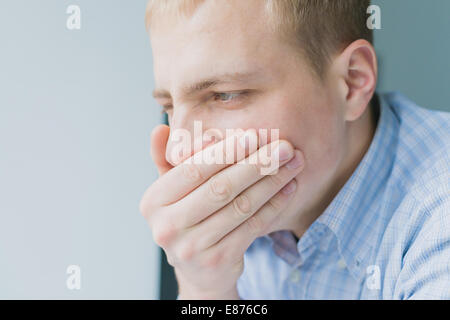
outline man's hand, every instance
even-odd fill
[[[173,168],[165,159],[165,152],[169,131],[168,126],[159,126],[152,132],[152,157],[159,170],[160,178],[147,189],[141,201],[140,210],[149,223],[155,242],[165,250],[169,263],[174,266],[179,288],[180,299],[239,299],[236,284],[243,270],[243,259],[245,251],[256,238],[265,235],[270,226],[287,205],[296,188],[295,178],[301,171],[304,163],[302,154],[286,141],[275,141],[256,150],[251,150],[237,143],[237,148],[241,148],[242,159],[233,164],[206,164],[193,161],[202,157],[202,153],[214,151],[215,155],[225,152],[224,146],[237,137],[229,137],[196,153],[188,160]],[[280,168],[275,175],[261,175],[260,169],[268,163],[262,164],[260,159],[265,159],[269,153],[267,147],[276,158]],[[274,150],[279,146],[279,152]]]

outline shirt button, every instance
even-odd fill
[[[290,277],[289,277],[291,282],[296,283],[300,280],[300,272],[297,270],[293,270],[290,275]]]
[[[340,259],[337,264],[339,265],[337,266],[341,269],[345,269],[346,267],[346,263],[344,259]]]

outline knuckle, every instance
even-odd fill
[[[182,171],[185,178],[190,181],[194,181],[193,182],[201,180],[201,175],[199,167],[196,164],[192,163],[186,163],[182,164]]]
[[[139,203],[139,210],[141,214],[144,218],[148,219],[152,211],[158,209],[158,205],[155,201],[155,188],[153,183],[144,193]]]
[[[227,176],[223,174],[223,175],[216,176],[210,179],[209,181],[208,194],[212,201],[224,201],[229,200],[232,194],[232,187],[230,181]]]
[[[233,205],[234,211],[238,218],[241,218],[246,216],[252,212],[252,206],[248,196],[244,195],[241,194],[233,200]]]
[[[211,256],[206,257],[202,263],[202,268],[209,269],[213,269],[218,267],[221,265],[224,256],[222,252],[215,252],[210,255]]]
[[[148,198],[143,197],[140,202],[139,205],[139,210],[142,216],[147,219],[149,217],[152,206],[151,203]]]
[[[142,216],[144,216],[146,219],[148,216],[148,212],[147,208],[148,208],[146,201],[143,200],[145,199],[142,199],[139,204],[139,210]]]
[[[186,241],[184,242],[185,244],[181,246],[180,246],[175,250],[176,252],[176,260],[181,263],[185,263],[191,261],[193,258],[196,252],[194,242],[190,241]]]
[[[157,223],[154,223],[154,227],[152,231],[154,243],[155,242],[158,246],[163,247],[167,247],[175,237],[177,233],[177,231],[173,224],[166,222],[161,222]]]

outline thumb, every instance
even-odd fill
[[[166,125],[160,125],[153,129],[151,136],[151,156],[157,168],[159,175],[162,175],[174,167],[166,161],[166,147],[170,132],[170,128]]]

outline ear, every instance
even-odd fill
[[[369,42],[361,39],[354,42],[347,47],[339,56],[335,61],[339,79],[341,83],[339,94],[345,103],[345,120],[349,121],[353,121],[359,118],[365,111],[373,95],[376,88],[377,78],[377,62],[375,50]]]

